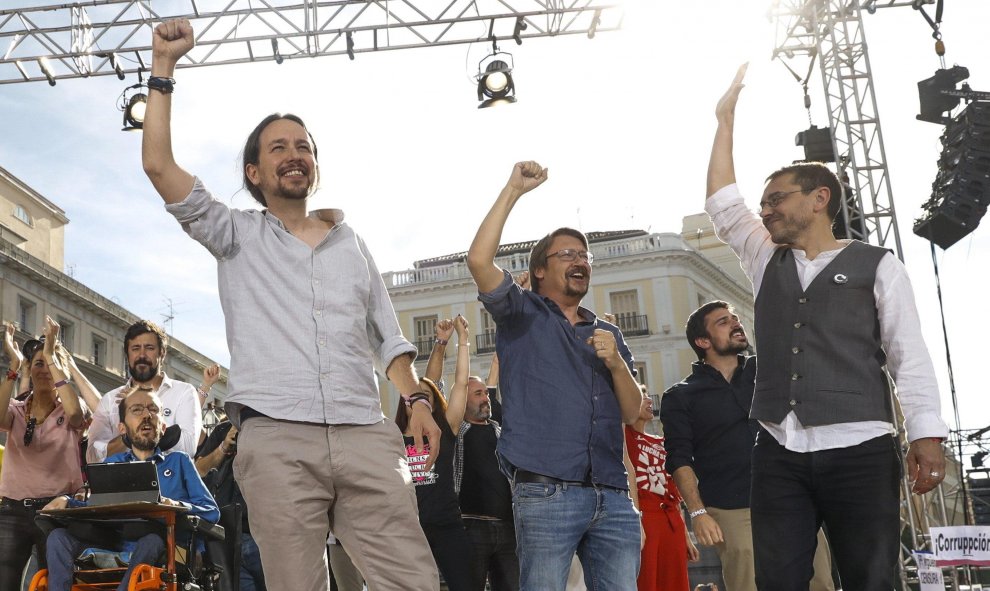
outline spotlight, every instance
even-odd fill
[[[279,66],[283,63],[284,59],[279,50],[278,42],[276,38],[272,38],[271,41],[272,48],[274,60]]]
[[[346,52],[350,60],[353,61],[355,58],[354,47],[354,43],[351,31],[346,31]]]
[[[478,108],[483,108],[516,102],[514,82],[512,76],[512,54],[496,52],[486,57],[479,65],[478,83],[477,92],[478,100],[482,101]],[[503,56],[507,57],[509,62],[499,58]],[[482,65],[487,63],[482,71]]]
[[[943,114],[953,109],[960,103],[961,97],[948,94],[956,90],[956,84],[965,80],[970,76],[967,68],[960,66],[954,66],[950,69],[940,69],[936,71],[934,76],[917,83],[919,95],[920,113],[916,118],[921,121],[946,125],[952,121]]]
[[[118,102],[117,109],[123,112],[123,126],[122,131],[140,131],[143,127],[145,116],[147,97],[143,90],[148,87],[143,82],[143,78],[140,71],[138,73],[139,82],[126,88],[118,98]]]
[[[521,32],[526,30],[528,26],[524,19],[525,18],[521,16],[517,18],[514,28],[513,38],[518,46],[522,44]]]
[[[39,57],[38,62],[39,66],[46,78],[50,86],[56,86],[56,81],[55,79],[49,63],[46,57]]]

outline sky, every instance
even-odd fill
[[[680,232],[682,217],[702,211],[707,161],[715,125],[714,106],[742,61],[751,63],[737,112],[736,161],[739,185],[755,207],[766,173],[803,155],[793,136],[809,126],[801,87],[778,61],[770,60],[776,39],[766,0],[703,0],[685,3],[626,0],[622,31],[539,39],[501,46],[513,54],[518,103],[504,108],[478,110],[473,79],[488,43],[335,57],[179,70],[173,104],[173,143],[177,161],[233,207],[255,207],[240,185],[239,152],[250,129],[270,111],[293,112],[303,117],[319,145],[322,183],[311,207],[339,207],[368,244],[381,271],[404,270],[417,260],[465,250],[516,161],[533,159],[550,168],[550,180],[518,203],[503,234],[504,243],[534,239],[559,226],[572,225],[586,231],[636,228],[657,232]],[[0,86],[0,165],[64,209],[71,221],[66,230],[66,272],[140,316],[160,322],[172,303],[172,335],[225,364],[229,361],[217,292],[215,260],[169,217],[140,167],[140,133],[122,133],[116,97],[135,80],[110,77]],[[863,16],[904,255],[914,286],[926,340],[937,369],[946,421],[955,424],[929,243],[910,232],[937,172],[940,126],[919,122],[916,84],[939,68],[928,24],[908,6]],[[962,427],[975,428],[990,424],[990,407],[981,377],[980,297],[987,292],[990,228],[982,227],[937,256]],[[973,89],[990,91],[990,38],[980,25],[990,22],[990,1],[946,0],[943,27],[947,63],[969,66]],[[818,70],[811,83],[811,120],[821,128],[828,123]],[[3,5],[34,6],[33,0],[6,0]]]

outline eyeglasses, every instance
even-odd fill
[[[136,417],[142,417],[146,412],[153,415],[157,415],[160,411],[159,407],[153,404],[148,405],[136,404],[129,407],[127,410],[130,415]]]
[[[586,251],[579,251],[572,249],[562,249],[556,252],[548,254],[547,257],[557,256],[561,260],[565,262],[575,262],[579,257],[585,260],[590,264],[593,263],[594,257],[593,253]]]
[[[775,192],[768,195],[766,199],[760,202],[757,210],[757,214],[761,212],[766,208],[774,209],[780,205],[786,198],[795,193],[807,193],[802,189],[792,190],[794,191],[780,192]]]
[[[26,429],[24,435],[23,441],[25,446],[29,446],[33,440],[33,436],[37,422],[37,418],[32,416],[27,422]]]

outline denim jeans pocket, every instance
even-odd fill
[[[550,501],[560,496],[563,486],[558,484],[526,483],[516,483],[513,488],[512,499],[514,503],[532,503],[544,501]]]

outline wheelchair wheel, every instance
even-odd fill
[[[33,577],[29,586],[29,591],[48,591],[47,570],[45,569],[40,569]]]

